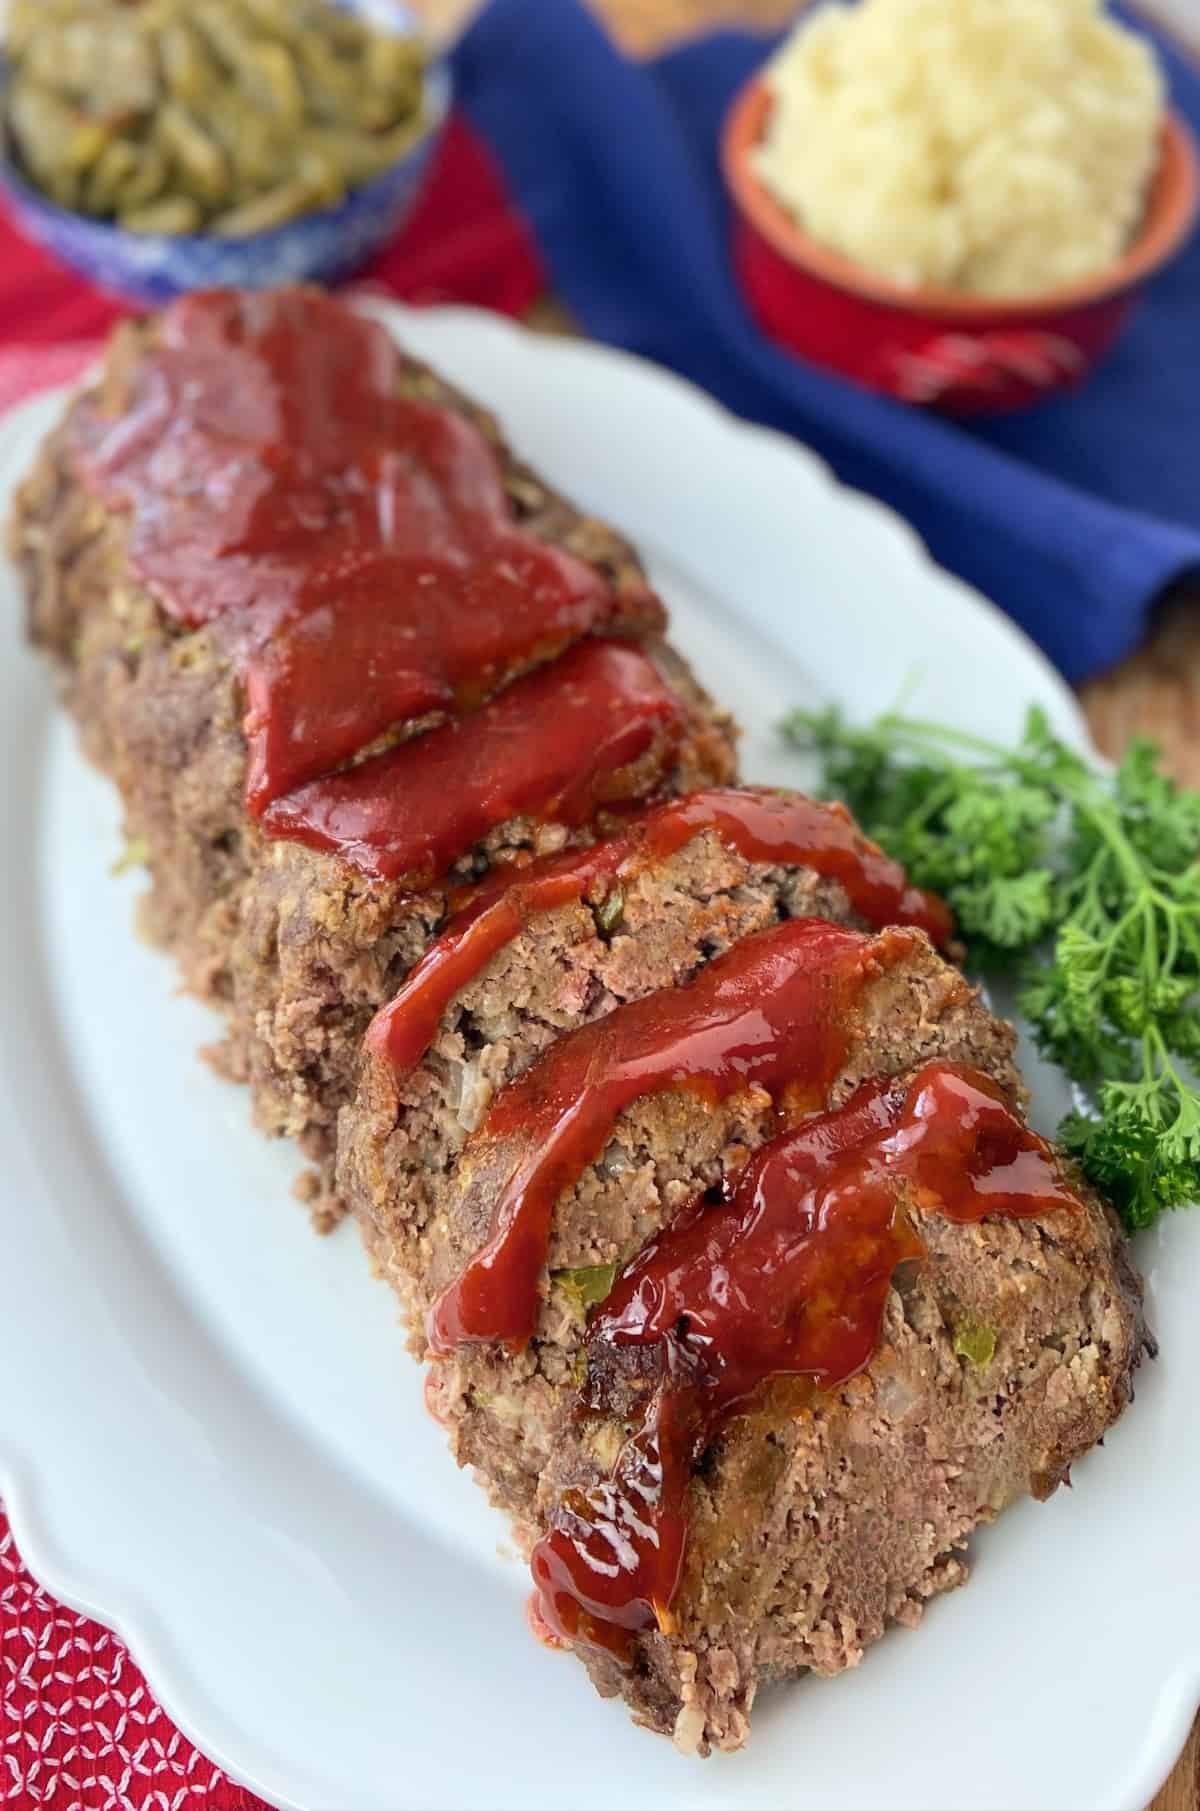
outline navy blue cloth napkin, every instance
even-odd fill
[[[1114,662],[1138,645],[1151,604],[1167,584],[1200,567],[1200,242],[1195,241],[1157,282],[1123,341],[1082,391],[1019,416],[969,428],[872,396],[774,349],[751,321],[735,283],[728,255],[730,214],[716,160],[720,122],[735,91],[771,48],[760,38],[720,32],[642,66],[625,61],[578,0],[491,0],[453,55],[461,102],[500,160],[512,194],[534,228],[555,289],[591,336],[660,361],[702,386],[740,415],[789,432],[823,455],[845,481],[879,495],[910,519],[937,557],[1004,607],[1073,681]],[[1200,76],[1160,40],[1176,106],[1200,127]]]

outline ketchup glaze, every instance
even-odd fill
[[[636,1422],[610,1476],[593,1488],[564,1493],[532,1558],[539,1617],[558,1639],[599,1646],[627,1659],[637,1631],[672,1627],[671,1606],[685,1553],[691,1469],[731,1415],[749,1409],[769,1378],[802,1376],[823,1390],[840,1386],[868,1364],[878,1345],[887,1298],[896,1266],[926,1254],[917,1223],[931,1213],[961,1222],[1079,1210],[1079,1200],[1062,1181],[1050,1148],[1015,1117],[997,1085],[975,1070],[935,1062],[904,1086],[885,1081],[868,1082],[838,1111],[817,1116],[762,1147],[720,1202],[697,1199],[686,1206],[627,1264],[589,1319],[580,1413],[614,1413]]]
[[[366,874],[421,889],[441,877],[457,859],[505,822],[523,815],[573,826],[586,822],[601,805],[649,790],[670,765],[684,722],[682,707],[649,658],[637,648],[609,640],[588,639],[572,647],[558,660],[515,681],[470,716],[451,720],[349,770],[318,780],[273,803],[262,818],[266,833],[340,855]],[[647,775],[637,765],[648,759],[653,770]]]
[[[494,446],[460,411],[397,393],[403,358],[383,327],[318,290],[288,289],[261,293],[207,292],[180,299],[160,315],[154,346],[131,368],[132,396],[119,421],[106,417],[93,397],[73,417],[85,481],[108,506],[130,512],[129,565],[171,616],[190,628],[208,623],[246,688],[247,809],[257,817],[279,796],[338,767],[389,729],[432,713],[469,709],[512,677],[595,630],[662,630],[665,612],[646,586],[619,592],[597,568],[523,530],[516,520]]]
[[[498,1094],[475,1140],[513,1139],[523,1153],[495,1200],[490,1237],[433,1307],[426,1330],[437,1355],[470,1343],[524,1344],[533,1332],[539,1304],[538,1282],[545,1263],[555,1204],[599,1155],[620,1112],[641,1098],[674,1089],[690,1089],[715,1102],[755,1086],[784,1094],[791,1110],[821,1108],[852,1037],[854,1009],[868,977],[896,964],[912,949],[916,932],[894,927],[876,938],[821,919],[796,919],[745,938],[683,986],[665,988],[561,1037],[525,1073]]]
[[[952,921],[943,901],[908,885],[903,870],[864,837],[844,808],[761,788],[709,788],[630,815],[616,833],[599,842],[534,861],[523,867],[498,865],[476,886],[462,889],[452,900],[450,920],[391,1002],[378,1013],[367,1035],[367,1047],[404,1075],[422,1059],[450,1002],[534,919],[572,901],[593,898],[669,858],[706,830],[748,861],[808,867],[841,884],[854,911],[877,930],[890,923],[916,925],[944,946],[952,932]]]

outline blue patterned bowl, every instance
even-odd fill
[[[299,281],[332,282],[362,265],[393,236],[413,206],[450,107],[451,81],[447,65],[433,62],[425,74],[423,130],[392,168],[352,192],[338,206],[310,213],[281,227],[243,240],[225,240],[205,235],[177,236],[141,235],[60,208],[31,186],[14,164],[5,147],[0,147],[0,186],[12,214],[27,235],[102,288],[142,303],[158,304],[184,292],[217,286],[259,288]],[[415,15],[398,0],[337,0],[338,4],[402,33],[417,30]]]

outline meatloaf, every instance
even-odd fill
[[[120,786],[131,848],[150,870],[145,928],[176,955],[188,985],[226,1011],[222,1067],[250,1084],[260,1125],[295,1137],[317,1163],[322,1214],[352,1205],[374,1263],[397,1291],[415,1353],[432,1360],[428,1400],[531,1554],[538,1618],[640,1720],[694,1751],[740,1744],[759,1684],[804,1671],[834,1673],[964,1575],[966,1538],[1020,1494],[1047,1495],[1121,1412],[1145,1341],[1138,1286],[1112,1215],[1025,1122],[1011,1030],[989,1014],[956,968],[946,908],[912,888],[839,809],[735,784],[732,727],[664,640],[665,614],[621,538],[560,500],[511,455],[490,419],[341,304],[314,291],[194,297],[116,335],[102,376],[73,404],[20,493],[12,532],[34,639],[54,657],[88,752]]]
[[[622,1694],[639,1720],[694,1750],[741,1745],[759,1685],[807,1670],[829,1675],[855,1663],[891,1622],[915,1625],[928,1598],[966,1580],[966,1538],[1020,1495],[1047,1496],[1122,1410],[1145,1338],[1138,1289],[1115,1219],[1075,1178],[1066,1180],[1079,1210],[969,1224],[923,1215],[924,1262],[896,1270],[872,1362],[837,1389],[797,1394],[797,1380],[771,1382],[703,1448],[689,1475],[687,1561],[667,1619],[638,1635],[624,1658],[582,1639],[576,1644],[601,1692]],[[695,975],[709,958],[822,901],[806,876],[756,872],[702,838],[660,872],[644,875],[621,932],[605,941],[578,911],[559,913],[521,935],[452,1005],[424,1064],[405,1077],[380,1053],[368,1054],[357,1101],[341,1115],[340,1175],[378,1269],[397,1290],[417,1354],[435,1357],[428,1392],[457,1455],[510,1517],[526,1550],[545,1535],[563,1498],[603,1489],[636,1424],[627,1400],[601,1416],[579,1414],[588,1327],[619,1269],[699,1194],[720,1195],[778,1129],[770,1093],[754,1086],[717,1103],[687,1089],[636,1101],[617,1116],[599,1152],[556,1202],[530,1339],[431,1350],[430,1321],[440,1297],[484,1243],[502,1187],[535,1154],[543,1126],[489,1136],[484,1105],[522,1076],[536,1102],[538,1069],[582,1026],[612,1045],[629,1004]],[[1024,1095],[1012,1061],[1013,1036],[920,932],[907,932],[900,954],[874,967],[825,1101],[836,1109],[868,1078],[906,1078],[939,1059],[991,1077],[1017,1114]]]
[[[188,987],[226,1011],[229,1032],[213,1054],[225,1074],[251,1084],[256,1121],[265,1131],[293,1136],[322,1169],[321,1213],[337,1208],[328,1188],[336,1110],[350,1094],[362,1031],[424,946],[443,909],[444,889],[366,877],[351,864],[297,843],[270,839],[246,813],[246,700],[233,662],[209,626],[188,627],[173,616],[130,561],[131,513],[99,498],[83,472],[97,417],[120,425],[155,370],[163,318],[118,328],[98,381],[73,404],[18,493],[9,544],[25,581],[30,637],[55,659],[87,753],[121,789],[129,848],[147,867],[151,884],[142,906],[142,929],[176,956]],[[616,790],[680,790],[733,775],[733,724],[698,687],[680,658],[661,638],[661,606],[651,606],[637,557],[612,529],[572,508],[510,453],[492,419],[415,360],[402,357],[396,379],[397,393],[459,413],[495,451],[514,522],[547,546],[563,549],[598,572],[616,599],[611,628],[627,633],[645,626],[647,651],[685,711],[684,732],[673,747],[652,751]],[[556,822],[517,817],[496,827],[453,866],[447,885],[477,874],[499,855],[553,849],[574,833]],[[305,331],[320,335],[331,303],[324,297],[285,292],[284,299],[313,313]],[[430,712],[404,731],[435,727],[445,713]],[[249,316],[255,299],[237,298],[233,305]]]

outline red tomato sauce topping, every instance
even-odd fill
[[[843,807],[755,788],[714,788],[697,792],[631,815],[617,833],[599,842],[519,866],[498,865],[481,883],[452,898],[450,921],[390,1003],[376,1017],[367,1037],[367,1047],[405,1074],[423,1058],[451,1001],[534,919],[572,901],[603,898],[612,887],[631,884],[639,873],[670,857],[707,830],[748,861],[808,867],[841,884],[854,911],[876,929],[891,923],[917,925],[943,946],[953,932],[949,911],[939,899],[908,886],[903,871],[864,837]]]
[[[716,1102],[755,1086],[786,1096],[789,1111],[824,1108],[829,1085],[842,1066],[854,1024],[852,1015],[867,976],[895,964],[912,946],[915,932],[892,928],[876,938],[823,920],[796,919],[748,937],[706,966],[686,985],[657,992],[614,1010],[606,1018],[565,1035],[497,1097],[475,1138],[489,1140],[511,1137],[523,1153],[497,1197],[489,1239],[432,1309],[427,1330],[435,1354],[471,1343],[524,1344],[533,1333],[555,1204],[601,1153],[619,1114],[639,1098],[685,1088]]]
[[[368,875],[422,888],[442,877],[455,861],[503,823],[525,816],[576,827],[605,804],[646,793],[669,766],[683,726],[682,706],[644,652],[622,643],[595,639],[578,643],[556,662],[515,681],[469,717],[455,718],[353,768],[302,787],[269,807],[262,822],[267,833],[340,855]]]
[[[162,313],[154,346],[132,369],[133,395],[116,422],[87,403],[74,416],[85,479],[108,506],[130,512],[129,564],[170,615],[189,628],[211,623],[220,650],[232,658],[246,693],[247,807],[257,817],[278,797],[337,768],[385,732],[435,712],[469,710],[511,678],[596,630],[661,630],[666,616],[647,586],[619,591],[599,569],[525,531],[516,519],[495,447],[461,412],[396,391],[405,361],[384,328],[319,291],[296,289],[260,294],[207,293],[184,298]]]
[[[638,1630],[672,1627],[670,1607],[683,1564],[691,1470],[729,1416],[749,1408],[767,1379],[802,1376],[823,1390],[839,1386],[868,1364],[879,1342],[885,1306],[896,1266],[925,1256],[918,1223],[932,1213],[960,1222],[1080,1209],[1045,1142],[1020,1124],[993,1081],[968,1068],[933,1063],[906,1085],[870,1081],[839,1110],[814,1117],[760,1149],[722,1200],[697,1199],[681,1210],[618,1275],[610,1294],[589,1315],[581,1414],[615,1413],[641,1423],[623,1446],[611,1476],[594,1488],[564,1494],[532,1559],[540,1619],[560,1640],[588,1642],[627,1658]]]

